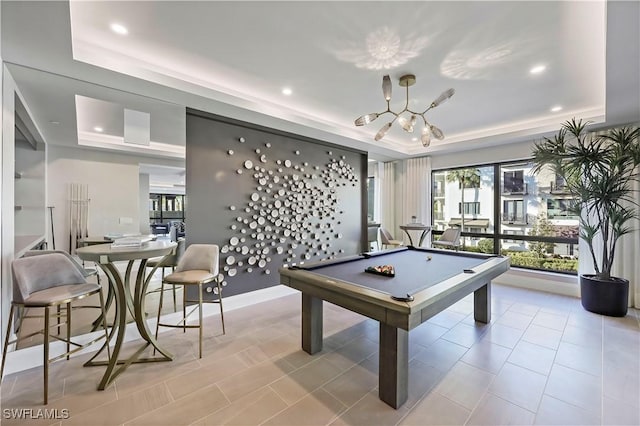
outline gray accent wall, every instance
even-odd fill
[[[220,245],[220,278],[223,282],[225,296],[247,292],[279,284],[278,270],[281,266],[334,258],[360,253],[366,245],[366,197],[367,153],[295,135],[194,110],[187,109],[186,153],[186,243],[215,244]]]

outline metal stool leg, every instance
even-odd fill
[[[49,361],[49,317],[50,313],[49,311],[49,307],[45,307],[44,328],[44,358],[43,362],[44,372],[44,405],[48,405],[48,383]]]
[[[67,331],[66,340],[67,354],[66,359],[69,360],[70,358],[69,352],[70,352],[71,327],[71,304],[70,302],[66,304],[66,308],[67,312],[66,313]],[[59,318],[58,321],[59,323]]]
[[[220,307],[220,311],[222,324],[223,334],[226,334],[225,327],[224,317],[222,301],[222,288],[220,283],[219,280],[216,280],[218,291],[218,302]]]
[[[202,311],[203,307],[202,284],[198,284],[199,298],[199,310],[198,308],[199,314],[199,358],[202,358],[202,350],[203,328],[203,313]]]
[[[4,368],[7,355],[8,344],[9,342],[9,337],[11,333],[11,328],[14,314],[15,306],[14,304],[11,304],[9,315],[8,323],[2,355],[2,359],[0,369],[0,384],[3,377]]]

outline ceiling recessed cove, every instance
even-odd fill
[[[150,144],[150,114],[143,112],[128,109],[124,108],[124,142],[130,144],[149,146]]]

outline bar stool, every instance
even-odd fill
[[[202,319],[202,303],[219,303],[223,333],[225,335],[225,328],[222,301],[222,289],[221,284],[217,278],[218,274],[219,246],[215,245],[201,244],[192,244],[187,248],[175,269],[174,273],[164,277],[161,291],[164,291],[165,284],[175,286],[198,286],[198,300],[189,300],[186,296],[186,287],[183,296],[183,319],[177,324],[160,323],[160,315],[162,308],[162,298],[160,298],[155,336],[158,337],[159,326],[178,328],[182,328],[185,333],[187,328],[199,328],[199,357],[202,358],[202,338],[203,334]],[[203,300],[203,285],[213,282],[216,281],[217,291],[217,298],[213,300]],[[187,325],[187,319],[197,308],[199,313],[198,325]],[[196,307],[187,314],[186,307],[188,303],[197,303]]]
[[[13,294],[4,344],[2,362],[0,366],[0,381],[4,370],[8,345],[37,334],[44,334],[44,360],[43,364],[44,372],[44,404],[48,404],[48,378],[49,364],[64,357],[68,360],[70,355],[104,338],[108,340],[108,332],[105,318],[106,312],[102,288],[98,283],[89,283],[74,263],[62,253],[50,253],[41,255],[16,259],[11,264],[13,276]],[[71,341],[71,303],[97,293],[99,294],[104,335],[82,345]],[[9,341],[15,308],[29,309],[34,308],[44,308],[44,316],[27,316],[23,318],[44,318],[44,325],[42,329],[25,336],[16,336],[15,340]],[[50,334],[50,308],[57,307],[65,304],[67,333],[65,339]],[[66,352],[49,360],[49,342],[50,336],[66,343]],[[60,317],[61,313],[55,313],[56,317]],[[72,351],[70,345],[76,346]]]
[[[157,266],[162,269],[161,275],[163,281],[165,276],[165,268],[170,267],[173,273],[178,263],[185,251],[185,246],[186,242],[184,238],[179,238],[177,241],[178,246],[176,248],[175,254],[165,257],[163,262],[162,257],[149,259],[146,264],[146,268],[153,268]],[[174,309],[175,311],[177,308],[177,299],[176,295],[177,287],[172,285]],[[154,293],[161,292],[160,298],[162,299],[164,294],[163,286],[162,288],[151,290],[146,293],[147,295]]]

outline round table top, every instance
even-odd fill
[[[90,245],[104,244],[112,242],[112,240],[103,236],[91,236],[83,238],[82,238],[77,242],[83,246]]]
[[[413,224],[400,225],[399,228],[405,230],[427,230],[431,228],[431,226],[419,223],[411,223]]]
[[[143,243],[141,246],[129,247],[113,247],[111,243],[92,245],[83,247],[76,249],[76,253],[79,258],[83,260],[104,263],[116,261],[125,261],[139,259],[145,259],[167,255],[177,246],[177,243],[166,240],[152,241]]]

